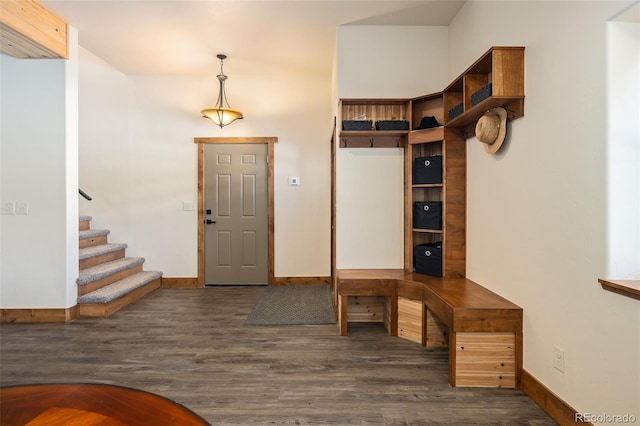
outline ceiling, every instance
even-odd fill
[[[187,74],[219,72],[219,62],[215,55],[222,52],[228,56],[224,68],[226,74],[265,74],[287,72],[329,73],[332,67],[336,27],[342,25],[412,25],[447,26],[465,2],[457,0],[292,0],[288,1],[270,0],[172,0],[166,1],[144,0],[40,0],[44,5],[78,30],[80,45],[104,60],[125,74]]]

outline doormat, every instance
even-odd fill
[[[336,319],[334,311],[330,286],[324,285],[303,285],[301,286],[267,286],[262,295],[245,321],[245,325],[303,325],[336,324]]]

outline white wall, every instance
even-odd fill
[[[468,187],[467,276],[518,304],[524,308],[524,368],[579,412],[640,415],[640,304],[635,300],[602,290],[596,279],[607,274],[607,204],[606,53],[606,21],[629,2],[536,2],[483,1],[466,3],[449,27],[450,79],[455,78],[492,45],[525,45],[525,116],[509,125],[506,145],[496,156],[488,156],[473,137],[468,143]],[[564,374],[552,367],[553,345],[564,348],[566,368]]]
[[[403,148],[337,148],[337,268],[403,268],[404,235],[403,190],[404,181],[403,168]],[[338,98],[410,98],[440,91],[446,86],[448,29],[444,27],[344,26],[338,28],[337,39],[337,75],[336,82]]]
[[[129,159],[128,153],[129,139],[129,82],[127,76],[119,72],[84,48],[80,48],[79,79],[79,136],[79,186],[94,199],[90,202],[81,197],[79,203],[80,214],[94,217],[90,227],[94,229],[111,229],[109,240],[113,242],[127,242],[124,238],[129,229],[127,217],[121,213],[127,208],[126,195],[128,191]]]
[[[609,22],[607,26],[607,39],[608,65],[607,69],[608,141],[607,160],[608,182],[607,218],[608,224],[608,259],[607,276],[619,279],[637,279],[640,275],[640,206],[640,23],[620,22]],[[636,4],[636,8],[640,11],[640,4]]]
[[[95,201],[82,203],[82,212],[94,216],[94,225],[111,229],[110,241],[128,243],[127,255],[146,257],[145,269],[163,271],[166,277],[197,277],[197,230],[196,211],[182,211],[183,201],[195,202],[197,197],[197,147],[193,142],[195,137],[276,136],[275,153],[275,276],[330,276],[330,199],[331,75],[235,75],[231,59],[224,65],[228,76],[227,93],[231,105],[244,113],[245,118],[221,130],[199,114],[200,109],[215,104],[218,89],[215,69],[208,75],[161,76],[145,75],[124,76],[88,53],[83,55],[81,79],[82,184]],[[293,187],[286,183],[289,176],[300,176],[301,186]],[[99,123],[104,115],[114,124]]]
[[[69,28],[69,60],[21,60],[0,54],[1,83],[2,89],[0,155],[1,168],[0,198],[2,202],[28,202],[28,214],[0,215],[0,303],[3,308],[65,308],[75,305],[77,294],[75,283],[78,273],[78,196],[77,71],[77,31]]]

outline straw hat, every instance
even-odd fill
[[[475,134],[478,141],[484,144],[484,147],[487,153],[493,154],[499,150],[504,141],[506,133],[506,127],[507,113],[505,109],[498,107],[487,111],[477,122],[475,130]]]

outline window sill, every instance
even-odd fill
[[[603,289],[610,291],[629,297],[640,300],[640,280],[620,280],[602,279],[598,279]]]

